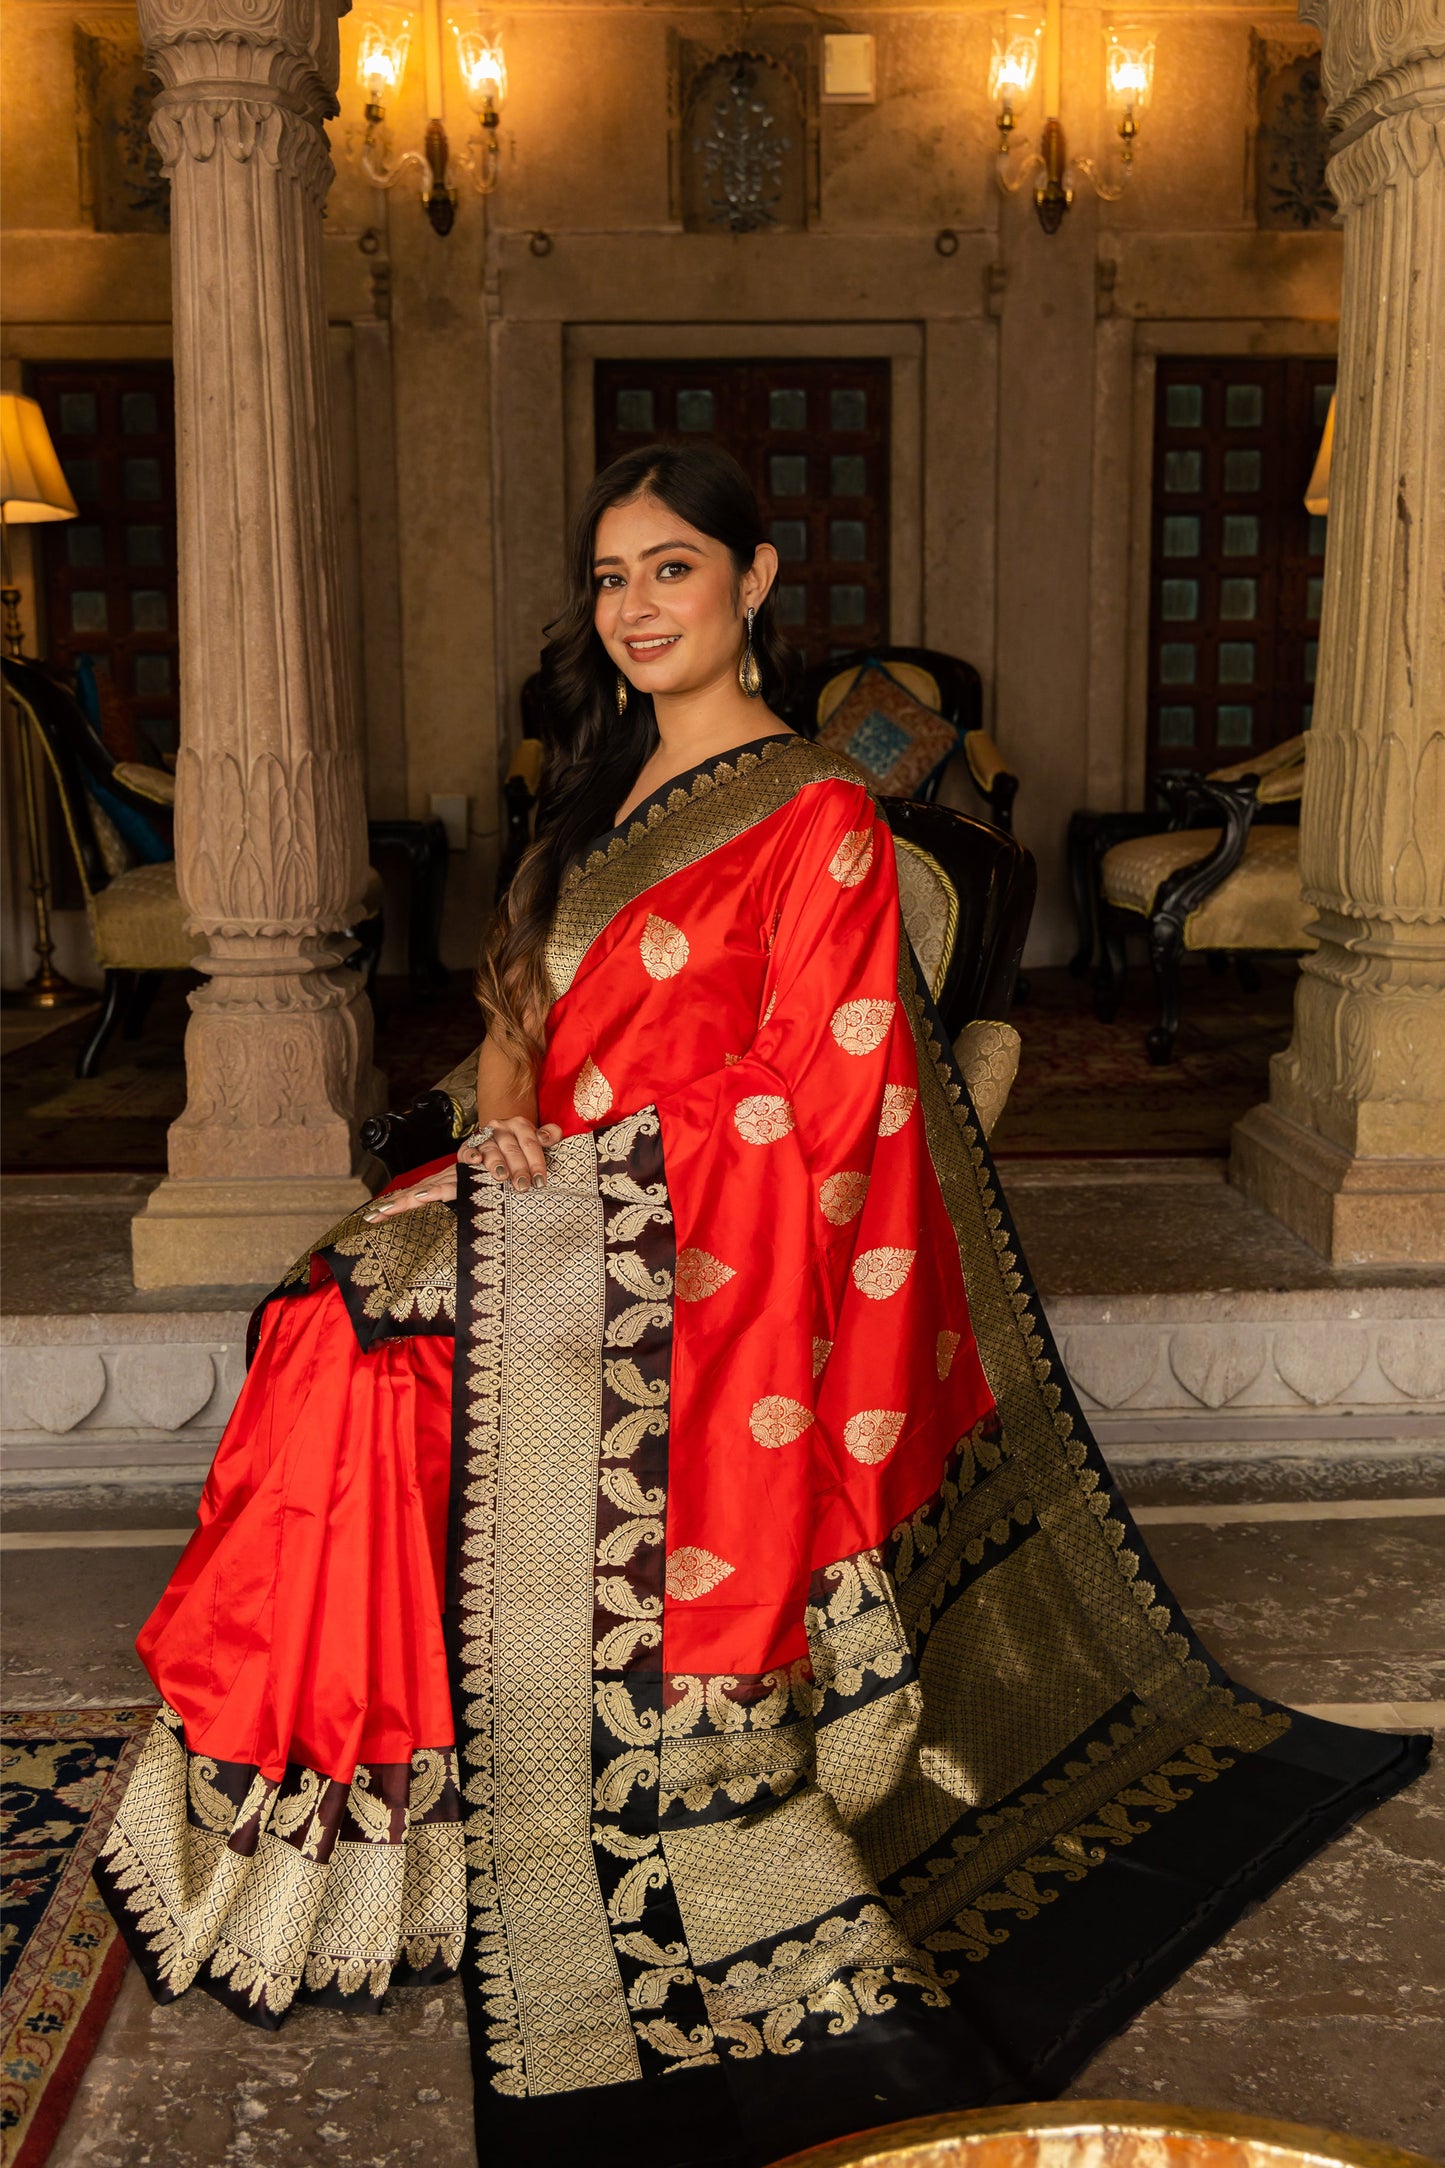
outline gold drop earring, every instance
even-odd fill
[[[625,713],[628,703],[628,682],[620,669],[617,673],[615,696],[618,715]]]
[[[762,682],[760,669],[753,649],[753,628],[755,613],[754,607],[749,606],[746,612],[746,646],[738,668],[739,685],[748,698],[757,698],[761,692]]]

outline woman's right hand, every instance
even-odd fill
[[[481,1165],[494,1181],[524,1192],[534,1185],[546,1186],[547,1173],[545,1151],[561,1140],[562,1130],[551,1123],[539,1129],[529,1117],[509,1115],[483,1126],[484,1133],[472,1136],[459,1147],[457,1159],[470,1165]],[[455,1163],[415,1185],[379,1198],[363,1215],[370,1222],[397,1216],[431,1203],[455,1201],[457,1193],[457,1175]]]

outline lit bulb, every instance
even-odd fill
[[[469,102],[475,112],[495,113],[499,111],[505,99],[507,86],[506,67],[499,40],[453,22],[460,68]]]
[[[1013,16],[1006,21],[1002,35],[994,35],[989,82],[989,97],[1000,107],[1011,109],[1024,103],[1030,94],[1036,76],[1041,26],[1030,19]]]
[[[370,22],[363,28],[358,57],[358,76],[370,103],[381,104],[388,95],[399,89],[404,73],[409,42],[409,28],[404,26],[390,39],[376,22]]]
[[[1134,113],[1141,112],[1149,102],[1154,76],[1155,40],[1145,31],[1133,28],[1116,31],[1111,28],[1108,33],[1106,64],[1106,88],[1109,105]]]

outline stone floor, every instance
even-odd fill
[[[1005,1161],[999,1178],[1043,1299],[1079,1294],[1101,1297],[1235,1289],[1285,1291],[1393,1287],[1439,1287],[1437,1267],[1332,1267],[1228,1184],[1223,1161],[1198,1160]],[[150,1174],[11,1174],[0,1183],[0,1262],[6,1315],[114,1313],[248,1308],[263,1289],[201,1288],[137,1292],[130,1278],[129,1225],[160,1178]]]
[[[1445,2150],[1445,1936],[1429,1930],[1445,1916],[1445,1772],[1438,1766],[1422,1781],[1356,1825],[1229,1934],[1089,2065],[1071,2090],[1076,2097],[1152,2099],[1269,2114],[1397,2143],[1434,2157]],[[1142,1477],[1134,1501],[1163,1573],[1222,1659],[1261,1691],[1393,1728],[1445,1727],[1445,1441],[1372,1463],[1368,1444],[1311,1472],[1306,1457],[1225,1456],[1173,1484],[1163,1459]],[[473,2168],[464,2023],[456,1985],[397,1992],[383,2017],[366,2021],[303,2009],[275,2037],[254,2033],[202,1995],[157,2010],[131,1970],[53,2157],[54,2168],[283,2168],[299,2161],[343,2168]],[[130,1641],[165,1580],[194,1503],[194,1490],[97,1486],[16,1495],[6,1512],[4,1701],[10,1706],[121,1702],[146,1690]]]

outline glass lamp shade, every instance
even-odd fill
[[[1335,432],[1336,396],[1332,394],[1316,459],[1306,488],[1304,501],[1307,512],[1315,516],[1327,516],[1329,511],[1330,488],[1333,442]]]
[[[1006,16],[1001,31],[996,31],[993,37],[989,78],[989,96],[997,106],[1016,111],[1027,101],[1035,81],[1043,25],[1035,16],[1014,13]]]
[[[369,101],[378,104],[386,102],[400,87],[404,76],[410,37],[409,26],[404,24],[390,37],[376,21],[363,25],[358,53],[357,75]]]
[[[500,39],[454,22],[452,26],[456,39],[459,63],[469,103],[475,112],[499,112],[506,97],[507,85],[506,67]]]
[[[5,522],[26,523],[76,518],[78,509],[54,449],[40,408],[35,400],[16,394],[0,394],[0,494]]]
[[[1107,31],[1106,69],[1106,98],[1110,109],[1137,115],[1147,107],[1152,91],[1155,67],[1155,39],[1151,32],[1136,26],[1112,27]]]

